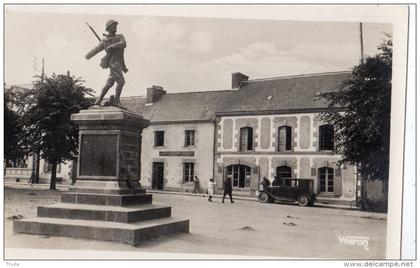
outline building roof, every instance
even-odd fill
[[[326,108],[327,104],[323,101],[315,99],[316,93],[330,92],[337,91],[341,82],[350,77],[351,72],[337,72],[333,73],[327,73],[281,77],[250,80],[242,83],[239,89],[212,91],[177,93],[169,93],[160,97],[160,99],[151,105],[146,105],[146,97],[128,97],[120,99],[127,109],[140,114],[145,118],[155,122],[203,121],[211,119],[216,115],[233,115],[250,114],[279,113],[283,112],[288,113],[308,111],[314,111]]]
[[[122,105],[129,110],[143,115],[143,117],[154,122],[188,121],[207,121],[215,116],[215,112],[222,109],[222,101],[235,93],[233,90],[222,90],[218,91],[187,92],[183,93],[171,93],[161,96],[159,100],[150,105],[146,105],[146,97],[133,97],[121,98]]]
[[[286,112],[324,109],[327,105],[326,101],[318,100],[314,97],[320,93],[337,91],[341,82],[350,77],[351,72],[341,72],[337,73],[329,73],[306,75],[272,78],[251,80],[243,82],[235,95],[229,96],[232,98],[224,100],[223,110],[217,111],[221,114],[231,114],[267,112],[275,112],[286,111]]]

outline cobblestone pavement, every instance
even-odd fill
[[[295,257],[316,258],[377,259],[385,257],[386,241],[386,214],[317,207],[300,207],[292,205],[268,204],[243,200],[238,200],[233,204],[228,202],[223,204],[217,197],[211,204],[204,196],[195,196],[160,194],[154,194],[154,204],[172,205],[172,215],[177,218],[190,218],[190,233],[153,240],[137,247],[116,243],[59,237],[13,234],[11,217],[21,215],[25,218],[34,217],[36,213],[36,206],[58,202],[60,192],[33,188],[27,189],[5,188],[5,236],[6,258],[158,258],[197,257],[212,258],[217,256],[250,258],[254,256],[267,258],[276,257],[297,258]],[[356,243],[344,242],[349,236],[365,237],[369,239],[367,247]],[[68,250],[57,253],[52,254],[52,250]],[[35,253],[34,249],[42,249]]]

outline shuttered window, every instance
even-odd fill
[[[278,128],[278,150],[279,152],[284,151],[290,151],[291,149],[291,131],[293,129],[289,126],[283,126]]]
[[[250,187],[251,175],[251,171],[250,167],[243,165],[232,165],[227,167],[227,172],[226,176],[227,178],[231,178],[233,187],[242,188],[248,188]]]
[[[249,127],[244,127],[240,129],[240,151],[249,151],[253,150],[253,128]]]
[[[323,168],[319,168],[319,174],[320,188],[320,192],[334,192],[334,170],[331,168],[325,167],[321,167]]]

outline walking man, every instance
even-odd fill
[[[224,191],[222,201],[223,204],[224,202],[224,198],[225,200],[226,195],[229,195],[231,203],[235,203],[234,202],[232,198],[232,183],[231,178],[227,178],[225,182],[224,183]]]

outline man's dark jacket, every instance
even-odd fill
[[[226,180],[224,183],[224,191],[229,192],[233,191],[232,190],[232,181],[230,180]]]

